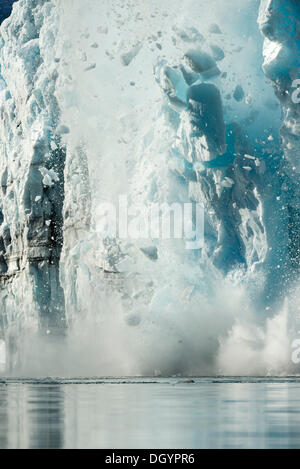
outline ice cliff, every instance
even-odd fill
[[[154,0],[148,8],[142,0],[128,2],[52,0],[19,0],[0,28],[0,163],[1,185],[0,210],[1,327],[3,337],[11,350],[22,331],[39,329],[51,336],[68,326],[67,348],[64,352],[69,374],[82,367],[84,373],[121,374],[266,373],[291,371],[290,342],[297,328],[296,293],[299,264],[299,121],[297,95],[299,68],[299,6],[292,0],[211,1],[209,10],[206,1],[162,2]],[[185,250],[185,240],[123,240],[103,236],[101,203],[118,201],[119,194],[126,194],[131,204],[199,202],[205,209],[205,247],[193,251]]]
[[[1,109],[1,135],[0,139],[1,153],[1,232],[0,236],[1,254],[0,262],[1,278],[1,320],[3,328],[13,332],[14,336],[20,334],[14,330],[26,327],[26,323],[38,323],[47,330],[53,326],[62,326],[64,322],[64,306],[63,293],[59,281],[59,262],[62,243],[62,229],[63,225],[62,212],[64,188],[64,168],[65,150],[60,144],[60,135],[57,129],[59,121],[59,105],[54,95],[57,78],[53,45],[55,40],[56,30],[45,26],[53,14],[54,6],[50,2],[38,1],[22,1],[14,6],[14,13],[1,25],[1,63],[0,67]]]
[[[300,23],[300,6],[297,1],[284,1],[261,2],[259,16],[259,26],[266,39],[265,39],[263,52],[264,56],[263,68],[266,75],[273,83],[276,94],[281,104],[283,115],[283,120],[280,131],[281,145],[285,160],[283,164],[285,177],[289,181],[288,188],[285,183],[281,188],[285,193],[289,187],[290,191],[287,204],[288,218],[287,224],[289,232],[289,256],[295,268],[299,269],[299,256],[300,252],[299,237],[299,158],[299,105],[300,37],[299,33]]]

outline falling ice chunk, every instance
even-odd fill
[[[151,246],[149,247],[141,248],[141,250],[145,256],[149,258],[149,259],[154,261],[158,259],[158,252],[157,247],[153,246]]]
[[[241,85],[237,85],[233,94],[234,99],[238,102],[241,102],[243,99],[245,94],[243,89]]]
[[[191,285],[187,287],[184,291],[182,295],[182,301],[190,301],[191,297],[195,287],[192,285]]]
[[[138,54],[142,47],[142,43],[137,43],[130,51],[126,52],[121,55],[121,61],[124,66],[129,66],[132,61]]]
[[[59,178],[56,172],[52,169],[49,170],[44,167],[40,167],[39,170],[43,177],[43,181],[42,181],[44,186],[48,186],[50,187],[54,185],[54,183],[59,181]]]
[[[209,32],[213,34],[222,34],[222,32],[219,26],[217,25],[219,24],[211,24],[209,28]]]
[[[224,152],[225,146],[225,125],[223,117],[223,110],[221,96],[219,90],[215,85],[207,83],[200,83],[202,84],[191,86],[188,90],[187,95],[189,110],[193,115],[193,125],[197,136],[201,131],[201,135],[205,135],[205,143],[202,148],[205,160],[211,159],[211,155],[212,151]]]
[[[212,77],[220,74],[220,70],[218,68],[214,59],[208,54],[204,52],[197,50],[191,50],[186,53],[184,57],[187,64],[194,72],[199,73],[203,75],[207,78],[212,78]]]
[[[108,32],[108,28],[103,26],[99,26],[97,29],[97,32],[100,34],[107,34]]]
[[[210,48],[212,52],[213,56],[213,57],[216,61],[220,61],[224,59],[225,58],[225,54],[222,48],[216,45],[210,45]]]
[[[81,61],[86,62],[87,62],[87,55],[84,51],[81,56]]]
[[[205,165],[201,162],[197,162],[193,164],[193,167],[195,171],[199,171],[200,172],[204,170],[205,169]]]
[[[140,316],[137,314],[130,314],[125,317],[125,320],[128,326],[138,326],[140,324],[141,320]]]
[[[56,129],[56,133],[59,135],[68,134],[70,131],[69,127],[65,125],[61,125]]]
[[[226,188],[230,188],[234,185],[234,181],[231,178],[227,177],[221,182],[221,186]]]
[[[96,68],[96,63],[93,63],[91,64],[87,67],[83,70],[85,71],[89,71],[92,70]]]
[[[192,27],[187,28],[184,30],[174,26],[172,29],[181,40],[188,43],[195,42],[201,42],[205,41],[203,36],[196,28]]]

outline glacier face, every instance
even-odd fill
[[[262,2],[258,20],[261,31],[266,37],[264,45],[264,62],[263,66],[266,76],[273,82],[276,95],[280,101],[283,113],[283,120],[280,131],[281,145],[285,157],[284,170],[289,183],[290,192],[288,201],[289,255],[295,268],[299,267],[299,252],[300,248],[299,241],[299,199],[299,133],[299,98],[297,89],[299,85],[300,57],[299,59],[300,45],[299,27],[300,7],[297,1],[284,1]]]
[[[65,151],[60,144],[60,135],[55,131],[59,118],[59,105],[54,95],[57,77],[57,73],[52,48],[56,33],[53,19],[53,30],[45,27],[46,19],[54,15],[53,6],[48,2],[40,1],[21,2],[15,5],[14,13],[2,24],[1,31],[1,132],[1,231],[0,235],[1,255],[1,317],[4,330],[8,330],[11,347],[15,348],[14,342],[20,342],[24,328],[36,329],[40,325],[46,330],[53,327],[61,327],[64,323],[64,304],[63,293],[59,281],[59,262],[62,243],[62,217]]]
[[[64,350],[64,369],[52,364],[56,373],[115,374],[183,374],[291,372],[290,345],[296,325],[296,292],[299,261],[299,186],[297,153],[299,134],[298,106],[291,100],[298,69],[299,6],[292,0],[245,1],[236,11],[236,1],[211,0],[209,10],[205,1],[146,2],[135,0],[128,3],[104,1],[98,6],[91,0],[19,0],[10,16],[1,27],[1,127],[0,131],[2,192],[1,199],[1,330],[10,351],[24,330],[39,328],[50,336],[70,326]],[[105,237],[101,230],[102,202],[118,203],[119,194],[126,194],[131,204],[200,202],[205,208],[205,248],[188,252],[183,240],[122,240]],[[27,343],[22,345],[24,373],[40,349],[55,346],[45,339],[26,354]],[[44,367],[50,366],[46,353]]]

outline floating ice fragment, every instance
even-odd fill
[[[36,196],[35,198],[35,202],[39,202],[41,200],[41,196]]]

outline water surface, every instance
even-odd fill
[[[2,379],[0,381],[0,448],[190,448],[300,448],[300,380],[292,378],[264,379],[260,378],[244,379],[230,378],[160,379],[143,378],[131,379],[47,379],[43,380],[25,379]]]

